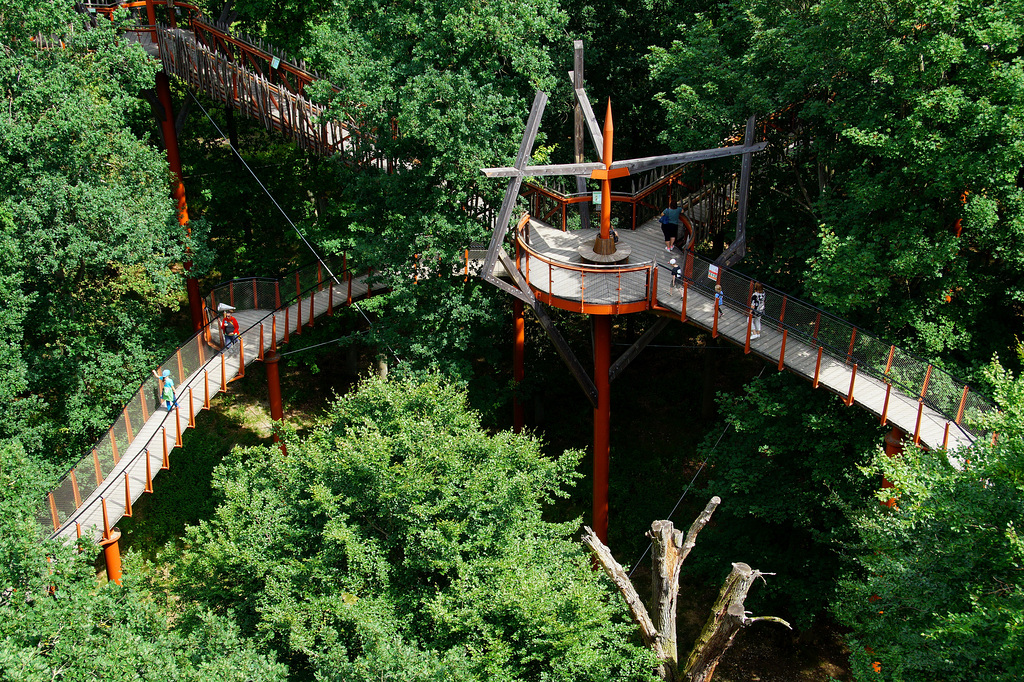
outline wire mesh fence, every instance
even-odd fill
[[[844,320],[762,284],[766,296],[762,324],[780,332],[786,331],[789,340],[799,340],[811,347],[819,347],[829,356],[851,366],[856,365],[858,373],[872,375],[906,395],[917,399],[975,437],[983,435],[982,429],[974,424],[981,415],[995,411],[995,407],[981,395],[971,392],[967,384],[948,373]],[[711,261],[691,253],[687,259],[684,275],[691,284],[709,296],[714,296],[716,284],[721,286],[726,307],[747,315],[756,282],[751,278],[729,268],[715,266]]]

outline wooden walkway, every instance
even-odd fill
[[[825,347],[818,366],[818,349],[791,332],[787,336],[783,367],[801,377],[829,390],[848,401],[852,385],[853,402],[872,412],[911,436],[917,432],[920,443],[931,449],[941,449],[945,443],[949,453],[971,445],[976,437],[916,395],[910,395],[861,368],[854,378],[854,365]],[[678,250],[666,251],[660,225],[653,219],[635,231],[619,231],[620,242],[632,248],[630,263],[654,262],[658,268],[656,300],[662,314],[710,330],[714,328],[714,281],[701,277],[687,286],[685,316],[683,309],[683,287],[672,288],[669,260],[675,258],[682,267],[685,256]],[[598,230],[562,231],[531,220],[530,247],[552,259],[580,263],[576,248],[581,241],[593,240]],[[583,277],[575,270],[547,266],[533,257],[529,261],[530,286],[563,298],[580,299]],[[730,300],[719,313],[717,334],[740,347],[746,348],[748,320],[747,308]],[[750,351],[778,365],[783,343],[783,330],[765,317],[760,337],[750,342]],[[619,283],[613,282],[614,276],[603,275],[608,281],[601,299],[601,289],[594,283],[586,287],[586,301],[593,304],[612,303],[622,294]],[[949,457],[955,465],[959,461],[952,453]],[[598,276],[587,274],[588,278],[596,280]],[[633,292],[642,298],[645,292]]]
[[[72,540],[79,535],[99,541],[105,528],[113,528],[121,517],[130,514],[131,505],[145,492],[151,492],[154,477],[169,465],[170,454],[180,443],[180,438],[194,422],[194,417],[203,409],[208,409],[212,399],[243,372],[243,365],[249,365],[259,358],[261,346],[268,350],[275,335],[277,345],[283,344],[288,336],[300,332],[299,325],[309,325],[311,320],[326,314],[330,305],[338,308],[347,304],[349,293],[349,282],[344,280],[340,283],[306,296],[279,310],[238,310],[234,314],[239,323],[242,341],[222,353],[218,331],[212,331],[208,342],[202,333],[189,341],[203,343],[205,362],[196,370],[191,372],[176,388],[178,409],[167,412],[161,405],[131,435],[130,443],[118,454],[116,465],[103,479],[102,483],[78,504],[74,512],[59,520],[61,526],[50,535]],[[365,276],[352,278],[351,293],[353,301],[366,297],[369,292]],[[52,511],[58,502],[51,497],[50,509],[45,510],[40,521],[52,529]],[[71,488],[65,484],[51,495],[69,497]],[[311,297],[313,308],[310,314]]]

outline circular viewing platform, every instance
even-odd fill
[[[515,232],[517,265],[539,301],[553,307],[591,314],[618,314],[642,311],[655,307],[659,290],[663,288],[668,298],[670,260],[674,258],[681,262],[684,254],[677,248],[667,252],[660,225],[654,219],[634,230],[619,230],[615,254],[594,254],[593,244],[601,232],[596,228],[564,231],[527,216],[518,225]]]

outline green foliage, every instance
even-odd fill
[[[694,13],[681,9],[677,15],[684,38],[670,48],[652,50],[651,65],[670,124],[664,137],[690,144],[713,143],[751,114],[765,115],[784,110],[770,151],[759,156],[752,194],[754,204],[750,226],[751,254],[765,278],[785,281],[791,294],[805,292],[830,311],[850,318],[890,338],[903,339],[915,352],[976,373],[994,352],[1005,352],[1013,330],[1020,327],[1020,274],[1024,261],[1021,237],[1024,226],[1018,173],[1024,162],[1019,132],[1024,128],[1024,71],[1020,60],[1021,6],[1019,0],[899,2],[881,4],[849,0],[784,5],[758,0],[737,0]]]
[[[162,317],[166,307],[177,304],[183,282],[180,268],[171,267],[185,258],[182,230],[176,221],[168,194],[167,167],[162,154],[137,136],[147,111],[138,95],[143,88],[151,87],[157,64],[136,44],[118,40],[112,24],[102,20],[98,30],[65,34],[65,47],[41,50],[28,40],[33,30],[59,35],[68,31],[69,4],[25,4],[26,23],[12,21],[13,10],[5,12],[0,39],[0,89],[6,94],[0,117],[0,245],[4,255],[0,283],[10,307],[3,314],[3,345],[11,355],[1,384],[18,395],[17,407],[3,415],[3,437],[22,433],[25,445],[59,458],[77,454],[90,437],[109,424],[111,408],[123,403],[166,339]]]
[[[883,473],[896,487],[878,494],[880,499],[895,495],[897,505],[891,509],[874,505],[854,519],[862,544],[857,557],[861,570],[842,584],[842,598],[834,608],[841,620],[855,630],[850,639],[855,676],[865,680],[964,680],[977,681],[1018,680],[1024,673],[1024,550],[1019,527],[1024,514],[1024,382],[994,365],[988,372],[996,382],[1002,414],[991,423],[1001,431],[996,446],[981,441],[967,451],[952,453],[958,467],[951,466],[946,453],[919,451],[908,446],[901,457],[889,458],[879,454],[866,473],[876,480]],[[873,671],[873,663],[880,664],[880,675]]]
[[[245,633],[275,650],[295,675],[342,680],[377,679],[386,674],[417,680],[518,679],[580,680],[649,679],[652,662],[645,648],[629,642],[633,629],[611,589],[591,567],[581,546],[567,538],[577,525],[543,522],[543,506],[562,496],[581,454],[571,451],[554,460],[541,456],[538,441],[508,433],[486,436],[460,390],[434,376],[415,382],[364,381],[358,392],[339,400],[308,439],[288,442],[287,458],[276,448],[251,448],[238,452],[215,473],[215,487],[224,498],[213,519],[188,530],[187,549],[174,568],[173,594],[187,610],[235,615]]]
[[[755,610],[786,614],[798,627],[805,628],[827,609],[835,593],[835,582],[845,567],[845,545],[856,538],[847,516],[850,508],[859,506],[872,490],[871,483],[859,475],[858,467],[865,463],[881,441],[880,428],[862,412],[846,409],[834,395],[812,389],[804,382],[785,374],[775,374],[749,383],[741,397],[719,394],[719,408],[730,428],[718,443],[720,431],[711,433],[697,455],[701,459],[710,455],[711,478],[702,496],[718,495],[727,502],[716,515],[718,531],[701,541],[702,553],[690,561],[705,574],[720,571],[723,561],[738,561],[737,548],[742,548],[742,561],[778,574],[757,594]]]
[[[98,586],[91,560],[98,548],[84,543],[81,551],[57,541],[43,541],[34,515],[44,477],[18,444],[0,443],[0,487],[4,492],[4,513],[0,515],[0,679],[32,682],[51,680],[205,680],[214,679],[267,682],[283,679],[283,668],[239,638],[237,627],[227,618],[201,613],[186,627],[170,631],[166,613],[157,608],[148,592],[133,583],[131,561],[126,562],[125,586]]]

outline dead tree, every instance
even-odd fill
[[[753,582],[764,574],[741,563],[736,563],[724,584],[710,616],[689,655],[684,668],[680,671],[676,637],[676,616],[681,564],[695,545],[697,535],[707,523],[721,500],[714,496],[685,534],[678,530],[667,520],[655,521],[648,535],[652,540],[652,609],[648,611],[624,570],[592,530],[586,526],[583,540],[620,591],[640,629],[642,641],[653,650],[660,663],[655,673],[666,682],[706,682],[711,680],[716,666],[732,642],[740,628],[760,620],[767,620],[791,627],[784,620],[773,617],[750,618],[744,610],[744,601]]]

